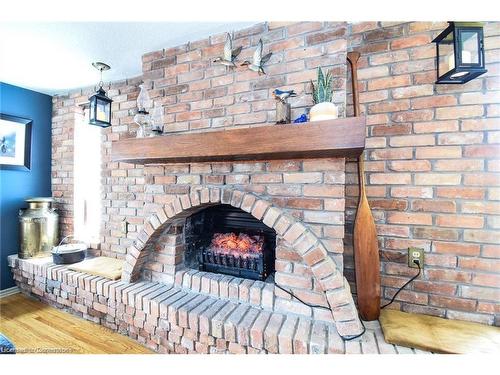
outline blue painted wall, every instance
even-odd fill
[[[31,119],[32,123],[31,170],[27,171],[0,169],[0,290],[9,288],[15,285],[12,279],[10,270],[7,264],[7,255],[16,254],[19,246],[18,209],[25,207],[24,198],[35,196],[51,196],[51,132],[52,100],[51,96],[0,82],[0,113]]]

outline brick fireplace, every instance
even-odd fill
[[[341,335],[352,335],[360,332],[361,328],[347,282],[342,276],[342,272],[328,255],[328,251],[315,234],[302,221],[295,218],[256,194],[232,188],[203,187],[188,194],[176,197],[150,217],[140,233],[136,242],[127,255],[122,281],[133,281],[144,280],[155,282],[173,283],[191,290],[255,305],[275,312],[299,314],[326,321],[335,322]],[[250,214],[276,233],[275,275],[264,281],[257,281],[247,278],[229,276],[212,272],[203,272],[186,266],[186,220],[207,207],[220,204],[234,207]],[[319,308],[312,308],[292,299],[290,295],[275,287],[275,283],[297,295],[303,300],[316,305],[332,308],[332,312]]]
[[[318,65],[333,70],[335,97],[342,118],[350,113],[345,55],[348,49],[360,50],[360,99],[367,117],[366,142],[367,193],[377,224],[381,253],[382,298],[385,303],[413,273],[403,258],[408,246],[424,247],[426,254],[425,272],[392,306],[407,311],[498,324],[498,238],[494,237],[495,216],[498,212],[497,159],[498,86],[498,62],[492,58],[498,51],[498,24],[487,24],[485,31],[490,73],[463,86],[432,86],[435,78],[433,36],[447,25],[441,22],[368,22],[356,23],[306,22],[302,23],[265,23],[234,32],[234,43],[244,46],[241,58],[247,58],[260,38],[273,54],[263,77],[242,68],[231,70],[212,62],[224,46],[225,34],[149,53],[142,57],[143,75],[111,84],[113,104],[113,126],[102,131],[103,179],[102,237],[94,253],[126,260],[122,281],[110,282],[45,264],[33,264],[11,259],[17,283],[25,290],[58,307],[67,308],[91,320],[134,337],[159,352],[342,352],[346,349],[339,335],[357,334],[361,329],[351,294],[354,289],[351,229],[357,197],[356,165],[351,158],[337,157],[256,158],[252,160],[141,163],[112,159],[117,144],[134,137],[136,128],[133,122],[139,85],[144,80],[153,99],[164,105],[167,134],[195,134],[234,128],[251,129],[274,123],[274,100],[271,93],[275,87],[294,89],[299,95],[291,99],[293,119],[311,106],[310,80],[315,78]],[[200,270],[189,241],[198,216],[210,209],[225,206],[251,216],[275,234],[274,274],[261,280]],[[75,119],[94,88],[85,88],[54,98],[52,188],[59,205],[64,235],[73,232],[73,151]],[[307,303],[330,308],[308,307],[275,286],[282,286]]]
[[[184,177],[199,181],[196,185],[192,184],[186,194],[162,194],[163,189],[175,187],[156,183],[156,176],[152,180],[153,201],[161,202],[150,213],[127,252],[122,280],[131,282],[144,281],[174,284],[196,293],[207,293],[213,296],[251,304],[270,311],[287,314],[298,314],[317,320],[334,323],[342,336],[352,336],[360,333],[362,329],[348,284],[342,274],[342,246],[334,250],[327,247],[328,241],[321,239],[323,228],[338,228],[337,234],[341,239],[343,231],[343,192],[345,159],[339,155],[359,155],[364,147],[364,118],[320,122],[299,126],[289,125],[284,127],[268,126],[245,130],[222,131],[194,136],[187,134],[163,138],[137,139],[130,138],[114,142],[111,160],[160,169],[167,167],[158,161],[173,161],[169,166],[176,168],[183,165],[183,159],[199,160],[196,167],[210,176],[213,169],[222,167],[223,184],[206,183],[189,169]],[[316,211],[290,212],[288,205],[277,204],[267,191],[271,188],[285,191],[291,187],[299,191],[305,190],[339,204]],[[216,243],[224,236],[234,237],[228,243],[225,251],[242,243],[260,242],[260,255],[239,252],[236,265],[233,250],[230,256],[212,254],[221,245]],[[237,183],[228,184],[229,173],[235,169],[246,174],[240,174]],[[270,174],[265,169],[284,165],[288,172]],[[251,183],[270,176],[275,178],[265,185]],[[209,160],[223,158],[230,160],[235,158],[243,160],[214,163]],[[257,262],[245,257],[250,255],[262,263],[262,270],[257,273]],[[198,151],[196,145],[207,143],[202,152]],[[251,141],[260,138],[259,143],[252,145]],[[322,154],[323,158],[306,158]],[[333,180],[325,180],[324,172]],[[183,146],[176,151],[177,143]],[[303,171],[305,165],[311,172]],[[269,159],[256,161],[259,157]]]
[[[223,45],[225,34],[206,40],[148,54],[143,57],[143,76],[112,87],[109,93],[114,101],[113,126],[103,131],[104,181],[104,226],[99,254],[125,259],[122,281],[111,283],[94,278],[86,282],[85,276],[67,274],[67,270],[39,271],[51,277],[42,283],[55,285],[51,293],[39,292],[42,298],[52,302],[54,293],[65,290],[54,301],[100,323],[128,334],[160,351],[178,352],[189,351],[214,352],[232,349],[247,352],[344,352],[342,337],[359,334],[362,330],[349,285],[343,274],[343,264],[345,157],[356,153],[329,154],[322,151],[276,157],[257,156],[235,161],[146,162],[115,158],[119,143],[133,138],[136,128],[132,121],[139,83],[145,80],[153,100],[165,106],[166,132],[188,134],[231,127],[250,128],[272,124],[274,120],[274,100],[270,93],[276,87],[286,85],[300,93],[293,105],[293,116],[298,115],[311,105],[309,81],[315,77],[317,65],[333,69],[336,101],[342,118],[345,112],[346,54],[346,23],[325,23],[319,28],[311,23],[306,30],[292,27],[286,40],[282,40],[285,28],[270,29],[262,24],[235,33],[235,41],[249,48],[262,37],[273,54],[265,77],[239,68],[233,71],[212,62]],[[251,218],[272,235],[270,248],[265,248],[269,271],[261,279],[200,269],[190,239],[200,214],[225,207]],[[65,103],[73,108],[67,111],[55,108],[54,130],[64,123],[63,136],[72,134],[72,124],[87,91]],[[55,193],[63,205],[63,232],[71,231],[71,192]],[[305,60],[300,52],[306,31],[308,42],[320,52]],[[356,154],[364,148],[364,121],[360,133],[362,141]],[[20,269],[35,267],[14,259]],[[55,160],[60,151],[55,140]],[[28,275],[21,273],[15,277],[21,280]],[[299,301],[284,290],[292,293],[305,303]],[[304,71],[306,61],[310,70]],[[355,128],[351,127],[349,140]]]
[[[347,349],[342,338],[360,334],[362,329],[348,284],[336,259],[342,260],[341,248],[333,258],[315,229],[300,216],[292,213],[276,204],[264,194],[239,186],[202,184],[190,190],[189,194],[157,194],[167,200],[152,211],[139,230],[134,243],[128,248],[121,281],[112,281],[101,277],[70,271],[64,266],[54,266],[50,259],[22,260],[12,256],[9,261],[20,289],[32,294],[53,305],[66,309],[132,337],[160,352],[191,353],[342,353]],[[214,209],[238,213],[239,217],[251,218],[272,237],[274,248],[263,248],[264,251],[275,250],[272,259],[274,271],[262,280],[213,272],[199,271],[199,264],[187,252],[188,248],[200,251],[191,241],[195,226],[200,224],[200,217]],[[344,158],[300,160],[302,166],[309,165],[329,170],[329,176],[335,175],[338,183],[333,185],[343,189]],[[328,225],[342,229],[343,207],[342,203],[333,216],[339,221]],[[264,166],[295,165],[299,161],[258,162]],[[251,179],[268,173],[262,170],[252,170]],[[303,188],[321,187],[322,183],[304,183]],[[251,166],[255,169],[255,163],[237,163],[238,168]],[[283,179],[303,174],[284,172]],[[300,302],[284,290],[290,291],[306,303]],[[166,168],[154,165],[146,168]],[[210,166],[228,164],[211,163]],[[309,172],[313,175],[321,172]]]
[[[363,331],[349,286],[342,272],[342,247],[333,253],[320,237],[319,224],[312,225],[306,221],[310,211],[304,210],[305,216],[286,209],[261,191],[250,189],[251,184],[221,185],[200,183],[185,194],[165,194],[158,191],[153,195],[153,202],[160,196],[163,202],[155,206],[139,229],[133,244],[128,247],[121,281],[114,281],[68,270],[65,266],[54,266],[49,259],[33,260],[10,259],[16,281],[23,290],[37,296],[49,303],[80,314],[84,317],[131,336],[160,352],[237,353],[342,353],[346,350],[342,338],[357,335]],[[208,231],[210,239],[222,228],[237,232],[233,221],[228,226],[217,224],[211,233],[206,215],[221,220],[220,212],[233,216],[232,221],[246,220],[243,229],[256,228],[257,232],[240,232],[249,235],[269,235],[263,249],[272,265],[261,280],[241,274],[200,271],[199,253],[205,249],[192,237],[198,232]],[[325,196],[344,189],[344,158],[324,158],[318,159],[225,163],[206,163],[212,168],[222,167],[247,171],[250,181],[271,175],[279,181],[292,179],[297,186]],[[341,237],[343,230],[343,192],[337,198],[325,198],[329,202],[338,202],[331,209],[319,211],[319,215],[330,215],[323,228],[330,228]],[[166,176],[163,166],[155,165],[144,167]],[[323,184],[324,173],[333,180],[330,189]],[[154,177],[150,189],[165,188]],[[289,171],[299,165],[315,172]],[[268,168],[286,168],[287,172],[269,172]],[[289,188],[284,182],[275,182],[274,188]],[[306,303],[293,298],[288,292],[292,293]]]

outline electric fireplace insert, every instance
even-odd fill
[[[217,205],[203,210],[193,215],[187,220],[185,236],[186,242],[185,262],[188,266],[204,271],[229,275],[256,280],[264,280],[274,272],[276,237],[275,231],[267,226],[262,222],[243,210],[227,205]]]

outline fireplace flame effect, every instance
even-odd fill
[[[210,250],[216,254],[225,254],[243,258],[256,258],[262,255],[264,240],[263,236],[255,235],[251,236],[243,233],[238,234],[232,233],[215,233],[212,238]]]

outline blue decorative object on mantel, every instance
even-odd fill
[[[308,121],[307,116],[306,114],[303,114],[301,115],[292,122],[296,123],[303,123]]]

